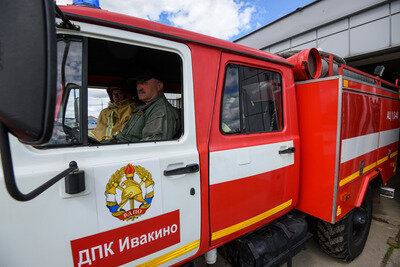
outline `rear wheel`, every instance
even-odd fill
[[[340,220],[334,224],[332,224],[322,221],[318,221],[316,232],[319,243],[322,249],[328,254],[336,258],[349,262],[353,260],[362,253],[369,233],[372,217],[372,190],[368,188],[361,207],[354,209]]]

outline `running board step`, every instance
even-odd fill
[[[393,199],[395,194],[395,190],[394,188],[386,187],[381,187],[380,190],[380,195],[387,198]]]

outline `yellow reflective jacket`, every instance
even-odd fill
[[[99,115],[96,128],[89,132],[89,136],[93,137],[99,141],[103,140],[107,140],[111,138],[115,134],[120,133],[131,116],[133,111],[137,106],[135,102],[129,99],[126,99],[117,104],[113,103],[108,106],[107,108],[103,109]]]

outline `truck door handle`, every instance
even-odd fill
[[[279,154],[285,154],[294,153],[295,151],[295,147],[289,147],[289,148],[281,150],[279,150]]]
[[[166,176],[179,175],[189,173],[194,173],[199,171],[199,165],[197,164],[188,164],[190,165],[186,165],[186,167],[184,167],[168,170],[164,170],[164,175]]]

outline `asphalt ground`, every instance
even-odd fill
[[[338,267],[342,266],[351,267],[359,266],[366,267],[385,267],[400,267],[400,176],[396,175],[389,181],[387,186],[395,189],[395,199],[389,199],[381,196],[380,199],[373,207],[373,217],[370,231],[366,245],[361,255],[351,262],[347,263],[329,256],[320,249],[316,238],[311,238],[306,245],[306,249],[297,254],[292,260],[292,266],[297,267],[304,267],[302,266],[313,267],[323,266]],[[207,265],[203,256],[197,259],[195,265],[201,267],[209,266],[216,267],[232,267],[222,256],[218,255],[217,262],[212,265]]]

